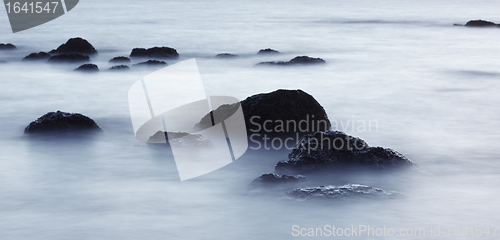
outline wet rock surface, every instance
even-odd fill
[[[84,64],[80,66],[74,71],[87,72],[95,72],[99,71],[99,69],[97,65],[93,64]]]
[[[78,38],[72,38],[70,39],[65,43],[61,45],[56,49],[49,52],[51,54],[75,53],[79,53],[89,55],[95,54],[99,53],[97,51],[87,40],[77,37]]]
[[[130,58],[122,56],[118,56],[120,57],[114,57],[113,59],[109,60],[109,63],[112,64],[129,64],[131,62]]]
[[[281,174],[303,174],[318,171],[347,168],[363,168],[380,170],[414,166],[414,163],[403,155],[396,151],[388,148],[376,147],[371,147],[362,139],[350,136],[342,132],[336,131],[330,131],[322,132],[320,131],[315,133],[304,136],[299,142],[289,155],[289,160],[278,162],[275,168],[275,172]]]
[[[159,58],[176,59],[180,56],[179,55],[175,48],[165,47],[154,47],[149,49],[141,48],[134,48],[131,53],[129,57],[134,57],[153,58]]]
[[[5,43],[0,43],[0,50],[14,50],[18,48],[14,45],[10,43],[4,44]]]
[[[27,134],[58,133],[76,132],[80,132],[101,131],[100,127],[96,123],[96,122],[88,117],[78,113],[70,113],[58,111],[56,112],[50,112],[42,116],[36,120],[32,122],[25,128],[24,133]]]
[[[337,186],[332,185],[328,186],[324,186],[305,188],[299,188],[286,192],[285,196],[287,199],[304,201],[311,200],[334,200],[364,198],[373,199],[396,198],[400,198],[405,196],[397,192],[392,191],[388,191],[381,189],[359,184],[345,184],[347,185]]]
[[[246,128],[249,135],[259,133],[271,136],[278,135],[288,135],[298,133],[301,135],[314,132],[317,130],[325,131],[330,129],[331,125],[327,115],[322,106],[312,96],[301,90],[285,90],[281,89],[270,93],[264,93],[251,96],[247,98],[240,103],[229,105],[223,105],[212,112],[217,119],[225,119],[235,113],[241,103],[244,116]],[[212,126],[210,114],[207,114],[195,128],[199,130],[207,128]]]
[[[262,62],[258,64],[256,65],[258,66],[283,66],[312,65],[324,64],[326,63],[323,59],[319,58],[314,58],[306,56],[298,56],[287,62],[283,61],[278,61]]]
[[[52,63],[73,63],[86,62],[90,61],[90,60],[89,56],[79,53],[65,53],[67,54],[62,54],[51,56],[47,61],[47,62]]]
[[[276,54],[280,54],[280,52],[270,48],[266,48],[268,49],[263,49],[259,50],[257,54],[262,55],[271,54],[269,55]]]
[[[36,53],[32,53],[22,59],[22,61],[30,61],[45,60],[49,59],[51,56],[51,55],[45,52],[40,52]]]

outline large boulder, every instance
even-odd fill
[[[53,54],[74,53],[79,53],[89,55],[95,54],[99,53],[97,51],[87,40],[77,37],[78,38],[73,38],[69,39],[66,43],[61,45],[56,49],[51,51],[50,53]]]
[[[176,50],[177,49],[166,47],[154,47],[149,49],[141,48],[134,48],[131,53],[130,56],[131,57],[154,58],[158,58],[163,59],[163,58],[170,59],[176,59],[180,56],[179,55]]]
[[[349,200],[363,198],[373,199],[400,198],[404,196],[397,192],[392,191],[388,191],[381,189],[359,184],[345,184],[347,185],[337,186],[332,185],[328,186],[324,186],[305,188],[299,188],[289,191],[285,193],[285,197],[292,200],[304,201],[311,200]]]
[[[56,112],[50,112],[42,116],[36,120],[30,123],[24,130],[25,134],[57,133],[80,132],[101,131],[100,127],[96,123],[96,122],[88,117],[81,114],[75,113],[70,113],[58,111]]]
[[[470,27],[496,27],[500,26],[500,25],[496,24],[492,22],[481,20],[471,20],[465,24],[465,26]]]
[[[0,50],[13,50],[17,49],[16,46],[10,43],[4,44],[5,43],[0,43]]]
[[[97,65],[93,64],[84,64],[80,66],[74,71],[87,72],[95,72],[99,71],[99,69]]]
[[[264,49],[258,50],[260,51],[256,54],[262,55],[273,54],[278,54],[281,52],[272,49],[270,48],[266,48],[268,49]]]
[[[281,174],[304,174],[317,171],[332,170],[350,168],[364,168],[380,170],[414,166],[414,163],[403,155],[396,151],[391,149],[379,147],[371,147],[363,140],[338,131],[325,131],[327,132],[318,131],[318,132],[304,136],[297,144],[290,154],[287,161],[279,161],[275,167],[275,172]]]
[[[45,52],[40,52],[38,53],[32,53],[22,59],[22,61],[31,61],[46,60],[51,57],[51,55]]]
[[[322,59],[320,58],[314,58],[306,56],[298,56],[288,61],[278,61],[262,62],[256,65],[259,66],[288,66],[307,65],[314,65],[327,63]]]
[[[90,61],[90,60],[89,56],[79,53],[64,53],[66,54],[62,54],[51,56],[47,61],[47,62],[52,63],[75,63],[86,62]]]
[[[325,111],[321,105],[312,96],[301,90],[287,90],[282,89],[269,93],[264,93],[251,96],[241,102],[246,128],[250,138],[253,134],[257,134],[261,137],[265,135],[268,136],[296,136],[297,133],[300,136],[317,131],[325,131],[331,128],[331,124]],[[212,112],[216,119],[225,119],[232,115],[239,108],[239,102],[231,105],[223,105]],[[212,126],[211,116],[208,113],[195,127],[196,130],[201,130]]]

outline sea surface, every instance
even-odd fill
[[[500,23],[498,1],[447,0],[441,1],[379,0],[328,1],[324,0],[296,1],[212,1],[190,0],[174,1],[84,0],[62,17],[32,29],[12,34],[6,12],[0,9],[0,43],[13,43],[19,48],[14,51],[0,51],[0,60],[8,61],[0,67],[0,240],[35,240],[238,239],[295,239],[293,228],[322,228],[327,225],[345,228],[362,225],[374,228],[414,229],[426,228],[426,236],[392,237],[396,239],[448,239],[457,237],[468,239],[498,239],[500,229],[494,237],[495,226],[499,225],[500,174],[498,147],[500,143],[500,61],[500,29],[456,27],[472,19],[484,19]],[[128,56],[134,47],[168,46],[177,49],[181,58],[168,64],[196,57],[207,95],[230,96],[243,99],[254,94],[283,89],[301,89],[310,94],[324,107],[336,129],[361,138],[371,145],[395,149],[418,164],[418,171],[381,174],[349,174],[312,179],[310,186],[359,183],[405,194],[402,199],[317,202],[300,202],[249,194],[246,185],[261,174],[273,172],[276,162],[287,159],[288,150],[272,151],[248,151],[242,158],[219,170],[195,179],[181,182],[170,149],[163,146],[150,146],[135,139],[128,108],[127,92],[130,86],[152,70],[146,69],[123,72],[102,71],[96,74],[84,74],[72,71],[79,65],[56,65],[20,62],[28,53],[53,50],[73,36],[87,39],[100,53],[91,60],[102,70],[109,69],[108,60],[117,56]],[[23,130],[29,123],[47,112],[58,110],[81,113],[94,119],[104,132],[94,138],[84,139],[40,141],[23,136]],[[301,55],[323,58],[328,64],[319,66],[284,68],[260,68],[253,65],[263,61],[286,61]],[[272,47],[283,54],[270,56],[257,56],[257,50]],[[214,59],[215,54],[226,53],[239,54],[239,59],[229,60]],[[391,239],[387,237],[362,235],[361,239]],[[369,128],[357,128],[370,121],[378,123]],[[440,227],[440,236],[431,236],[430,231]],[[489,225],[489,237],[485,231]]]

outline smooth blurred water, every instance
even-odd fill
[[[365,225],[380,227],[428,228],[435,226],[499,225],[498,188],[500,181],[498,164],[500,83],[498,29],[476,29],[451,26],[474,18],[500,22],[496,1],[304,1],[88,1],[82,1],[69,13],[49,23],[12,35],[5,12],[0,11],[0,42],[11,42],[19,48],[15,51],[0,51],[0,59],[9,63],[0,65],[0,147],[0,233],[1,239],[269,239],[292,239],[292,226],[309,227]],[[42,63],[22,63],[20,59],[32,52],[48,51],[77,36],[87,39],[100,53],[91,60],[103,70],[109,68],[107,61],[116,56],[127,56],[134,47],[170,46],[177,49],[183,60],[196,57],[208,95],[228,95],[243,99],[251,95],[283,88],[302,89],[315,97],[326,110],[331,120],[341,122],[378,121],[378,128],[368,132],[345,129],[346,133],[363,138],[371,145],[394,148],[418,164],[420,171],[413,173],[373,174],[357,174],[340,177],[332,176],[310,181],[311,186],[352,182],[398,191],[408,196],[402,200],[318,203],[300,203],[248,196],[245,187],[250,181],[264,173],[272,172],[277,161],[286,159],[288,152],[249,152],[240,160],[220,170],[190,181],[180,183],[170,149],[142,144],[135,139],[128,111],[127,91],[132,84],[151,71],[143,70],[82,74],[72,71],[77,65],[50,65]],[[23,130],[31,121],[48,112],[58,110],[83,113],[95,120],[105,132],[93,139],[66,141],[37,141],[23,137]],[[298,55],[321,57],[328,62],[324,66],[288,68],[255,68],[254,63],[273,60],[289,60]],[[270,47],[285,53],[277,56],[256,56],[257,50]],[[217,60],[212,57],[223,52],[238,54],[240,58],[233,60]],[[494,239],[483,236],[469,238]]]

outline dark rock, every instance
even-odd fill
[[[117,63],[115,64],[127,64],[131,62],[130,58],[122,56],[118,56],[120,57],[116,57],[110,60],[109,59],[109,63],[113,64]]]
[[[266,186],[284,184],[293,184],[307,181],[307,177],[300,175],[295,176],[287,175],[279,175],[272,173],[267,173],[269,174],[264,174],[254,180],[250,184],[250,186]]]
[[[171,145],[171,146],[180,147],[213,147],[213,143],[209,140],[205,138],[200,134],[194,134],[182,132],[168,132],[158,131],[152,136],[148,139],[147,143],[167,143]]]
[[[235,58],[239,57],[238,55],[226,53],[221,53],[223,54],[219,54],[215,56],[215,58],[224,59]]]
[[[22,61],[32,61],[41,60],[45,60],[51,57],[51,55],[45,52],[41,52],[37,53],[32,53],[22,59]]]
[[[93,64],[84,64],[80,66],[74,71],[91,72],[95,72],[99,71],[99,69],[97,65]]]
[[[17,49],[16,46],[10,43],[4,44],[5,43],[0,43],[0,50],[13,50]]]
[[[48,60],[49,63],[62,63],[60,62],[73,63],[86,62],[90,61],[90,58],[86,55],[79,53],[65,53],[67,54],[62,54],[51,56]]]
[[[75,113],[70,113],[58,111],[56,112],[50,112],[44,115],[36,120],[32,122],[25,128],[24,132],[27,134],[52,133],[81,132],[79,131],[101,131],[98,125],[91,119],[81,114]]]
[[[268,48],[267,49],[263,49],[259,50],[258,54],[278,54],[281,52]]]
[[[131,53],[129,57],[135,57],[154,58],[159,58],[176,59],[180,56],[179,55],[175,49],[167,47],[154,47],[149,49],[141,48],[134,48]]]
[[[132,66],[135,66],[140,67],[145,66],[165,66],[169,65],[167,63],[163,61],[153,60],[147,60],[149,61],[139,63]]]
[[[281,61],[262,62],[256,65],[260,66],[264,65],[277,66],[282,66],[301,65],[305,65],[322,64],[326,63],[323,59],[319,58],[313,58],[306,56],[299,56],[287,62]]]
[[[127,66],[123,65],[116,65],[118,66],[114,66],[109,69],[110,70],[116,71],[117,70],[127,70],[131,69]]]
[[[318,132],[304,136],[299,142],[289,155],[289,160],[279,162],[275,167],[275,172],[282,174],[303,174],[316,171],[325,170],[341,169],[357,167],[382,170],[383,169],[393,169],[399,167],[407,167],[414,166],[413,162],[395,150],[379,147],[371,147],[363,140],[338,131],[327,131],[325,132]]]
[[[331,124],[325,111],[321,105],[310,95],[301,90],[285,90],[281,89],[273,92],[254,95],[249,97],[241,102],[246,127],[249,137],[253,134],[260,134],[270,136],[274,136],[281,135],[285,136],[297,133],[301,136],[308,133],[312,133],[318,130],[323,131],[330,129]],[[226,119],[238,110],[239,104],[233,104],[231,105],[222,105],[213,112],[215,119]],[[206,114],[203,118],[195,127],[196,130],[201,130],[212,126],[210,114]],[[266,123],[264,130],[264,122]]]
[[[342,186],[323,186],[308,188],[298,188],[291,191],[285,193],[286,198],[290,199],[303,201],[310,200],[328,200],[326,199],[334,200],[362,198],[374,199],[385,198],[400,198],[404,196],[399,193],[392,191],[388,191],[378,188],[370,187],[365,185],[355,184],[347,184]]]
[[[498,27],[499,25],[492,22],[481,20],[471,20],[465,24],[465,26],[470,27]]]
[[[96,54],[98,53],[96,49],[86,40],[78,37],[79,38],[73,38],[69,39],[66,43],[60,46],[55,50],[50,51],[51,54],[75,53],[88,54],[86,55]]]

